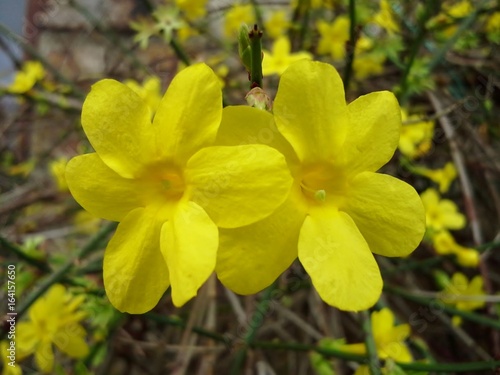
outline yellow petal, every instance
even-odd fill
[[[364,172],[355,177],[350,184],[348,196],[341,210],[345,210],[352,218],[368,243],[372,252],[386,256],[405,256],[412,252],[419,244],[425,231],[425,212],[421,201],[415,190],[410,185],[391,176],[369,172]]]
[[[349,129],[340,155],[339,164],[348,166],[350,174],[355,174],[364,171],[376,171],[390,160],[398,145],[401,123],[401,114],[397,100],[392,93],[385,91],[372,93],[360,97],[348,105],[349,119]]]
[[[384,308],[379,311],[373,312],[371,315],[371,322],[373,334],[376,341],[381,338],[387,335],[393,329],[394,323],[394,316],[391,310],[387,308]]]
[[[156,209],[150,208],[137,208],[130,212],[119,225],[116,232],[107,246],[104,256],[103,267],[104,283],[107,295],[114,307],[123,312],[138,314],[151,310],[157,303],[169,285],[169,278],[167,266],[160,250],[160,233],[162,222]]]
[[[44,373],[51,373],[54,365],[54,355],[51,342],[48,340],[44,340],[39,343],[35,352],[35,362],[38,368]]]
[[[278,129],[291,144],[296,152],[300,160],[304,162],[313,162],[331,160],[337,153],[344,140],[347,129],[348,117],[343,84],[336,70],[330,65],[324,63],[302,60],[290,66],[281,77],[278,90],[274,104],[274,115]]]
[[[36,334],[36,327],[32,321],[24,321],[17,323],[16,342],[16,351],[17,349],[16,357],[20,360],[34,352],[39,339]]]
[[[92,153],[75,157],[70,160],[66,168],[66,177],[71,193],[77,202],[86,210],[95,216],[113,221],[121,221],[129,211],[142,205],[139,199],[139,194],[138,187],[134,180],[124,178],[105,165],[96,153]]]
[[[325,207],[314,211],[306,218],[300,233],[298,247],[299,259],[310,276],[313,284],[321,297],[325,302],[342,310],[355,311],[366,309],[374,305],[380,296],[382,289],[382,280],[378,266],[366,242],[353,221],[348,215],[329,207]]]
[[[220,241],[218,253],[216,270],[218,277],[225,286],[239,294],[252,294],[260,291],[267,287],[278,278],[281,273],[287,269],[297,256],[297,248],[298,236],[305,214],[299,211],[292,200],[289,199],[269,217],[250,225],[239,228],[220,230]]]
[[[110,79],[105,79],[94,84],[83,105],[82,112],[82,125],[91,144],[105,164],[123,177],[130,178],[138,174],[144,163],[151,160],[154,154],[154,134],[150,119],[150,110],[148,106],[137,94],[124,84]]]
[[[216,146],[203,149],[196,153],[188,162],[185,172],[186,180],[192,195],[192,199],[205,210],[218,227],[233,228],[250,224],[268,216],[285,201],[290,190],[292,181],[284,156],[274,149],[263,145],[242,145],[229,147],[225,146]]]
[[[172,299],[175,306],[180,307],[196,295],[198,290],[215,269],[218,240],[218,229],[204,210],[194,202],[182,202],[177,208],[173,219],[162,226],[161,233],[161,250],[168,264],[172,293]]]
[[[85,332],[80,325],[69,325],[64,327],[61,331],[57,333],[54,339],[55,345],[63,352],[69,356],[73,358],[83,358],[89,354],[89,348],[85,340]]]
[[[219,80],[213,71],[206,64],[195,64],[181,71],[173,80],[158,107],[153,123],[158,134],[157,143],[162,156],[171,158],[182,166],[198,150],[213,143],[221,120],[222,108],[222,95]]]
[[[464,215],[457,211],[457,206],[453,201],[446,199],[442,199],[439,204],[439,208],[441,215],[441,221],[442,225],[446,228],[452,229],[456,229],[456,230],[464,228],[466,224],[466,220]]]
[[[253,144],[263,144],[274,148],[284,155],[290,169],[294,170],[299,167],[299,161],[295,152],[289,142],[281,135],[276,126],[273,116],[269,112],[246,106],[228,106],[223,109],[222,121],[218,131],[215,144],[222,146],[229,146]]]

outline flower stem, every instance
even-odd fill
[[[250,74],[251,86],[250,88],[258,87],[262,87],[262,47],[261,40],[263,34],[256,23],[251,31],[250,30],[249,36],[251,44],[251,70]]]
[[[350,29],[350,38],[348,42],[346,47],[347,51],[347,55],[346,64],[344,71],[344,78],[343,76],[344,86],[345,90],[347,91],[352,75],[353,65],[354,60],[355,56],[355,49],[357,41],[356,24],[356,7],[355,0],[349,0],[349,7]]]
[[[269,304],[270,304],[273,292],[276,288],[276,282],[269,287],[265,291],[262,299],[259,303],[248,325],[247,330],[243,338],[243,342],[244,346],[237,350],[231,366],[230,375],[236,375],[240,374],[246,358],[248,349],[252,345],[258,330],[263,324],[266,312],[269,311]]]
[[[27,254],[17,245],[10,242],[6,239],[0,235],[0,245],[10,251],[30,265],[36,267],[41,271],[46,272],[50,272],[51,270],[50,266],[48,265],[46,261],[30,256],[32,255]]]
[[[368,359],[368,365],[371,375],[381,375],[381,371],[380,366],[376,345],[374,339],[369,310],[366,310],[361,313],[363,318],[363,329],[365,333],[365,343],[367,351]]]
[[[410,55],[405,66],[401,80],[401,84],[400,99],[403,104],[407,99],[408,81],[412,67],[415,61],[417,55],[423,43],[424,43],[427,32],[426,24],[431,18],[431,17],[439,11],[440,3],[433,0],[428,0],[424,8],[424,12],[420,20],[417,35],[411,47]]]

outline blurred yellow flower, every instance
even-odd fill
[[[188,24],[186,23],[177,30],[177,35],[179,39],[179,41],[183,43],[184,42],[188,40],[190,38],[199,34],[198,30],[192,27]]]
[[[434,123],[431,121],[423,121],[413,122],[418,120],[419,120],[420,116],[414,115],[409,116],[406,110],[402,109],[401,111],[403,124],[400,137],[398,148],[402,154],[412,159],[420,157],[426,154],[432,148],[432,140],[434,132]],[[408,124],[404,124],[405,121],[411,121],[412,123]]]
[[[263,49],[264,57],[262,63],[263,76],[266,76],[274,74],[280,75],[293,63],[303,59],[311,60],[313,56],[309,53],[304,51],[295,53],[290,53],[291,47],[289,39],[285,36],[281,36],[273,43],[272,52]]]
[[[412,252],[421,240],[425,230],[425,215],[423,205],[416,192],[411,186],[393,177],[375,172],[390,160],[397,146],[401,124],[399,104],[391,92],[375,92],[361,97],[347,105],[342,81],[336,70],[329,64],[302,60],[291,65],[282,75],[273,107],[274,116],[264,111],[258,111],[253,119],[248,113],[244,121],[222,122],[216,142],[225,145],[238,144],[243,139],[273,146],[284,154],[295,181],[288,199],[275,213],[260,222],[241,228],[220,231],[221,238],[216,271],[223,284],[240,294],[252,294],[268,286],[298,257],[310,277],[315,288],[326,303],[344,310],[357,311],[371,307],[380,297],[382,286],[380,271],[372,253],[387,256],[403,256]],[[228,118],[232,117],[232,109],[225,109]]]
[[[7,92],[19,94],[25,93],[32,89],[36,83],[44,78],[46,74],[42,64],[38,61],[26,61],[23,65],[21,70],[17,72],[11,85],[7,87]]]
[[[0,341],[0,348],[1,358],[0,362],[2,365],[3,370],[2,371],[2,375],[22,375],[22,370],[18,362],[19,358],[16,358],[16,354],[15,350],[16,347],[15,341]],[[11,342],[14,343],[13,348],[14,350],[9,349],[11,348]],[[11,351],[13,355],[11,356]]]
[[[428,22],[427,27],[431,28],[438,27],[438,35],[444,38],[448,38],[455,34],[458,28],[457,21],[462,18],[466,17],[474,11],[474,7],[469,0],[462,0],[457,2],[453,1],[445,1],[442,6],[442,11]]]
[[[241,23],[249,25],[254,23],[254,13],[253,6],[249,4],[245,5],[235,4],[224,14],[224,35],[230,40],[236,40]]]
[[[456,229],[456,230],[464,228],[466,224],[466,220],[464,215],[458,211],[456,204],[452,201],[447,199],[442,199],[437,191],[433,188],[429,188],[420,195],[426,211],[426,227],[435,231],[440,231],[444,229]]]
[[[357,79],[361,80],[375,74],[379,74],[383,72],[384,64],[386,59],[385,55],[376,51],[372,51],[373,43],[369,37],[361,36],[356,43],[355,52],[355,58],[353,62],[353,67],[354,73]]]
[[[75,227],[80,233],[91,234],[97,233],[100,227],[102,220],[99,218],[84,210],[79,210],[75,215],[73,220]]]
[[[489,16],[485,27],[486,32],[491,33],[497,32],[500,31],[500,12],[495,12]]]
[[[151,116],[153,116],[160,102],[162,97],[161,92],[161,82],[158,76],[150,76],[145,78],[141,86],[137,81],[131,79],[125,80],[124,84],[134,91],[143,101],[147,104],[151,111]]]
[[[176,0],[176,4],[186,16],[187,20],[194,20],[205,16],[207,12],[206,8],[207,0]]]
[[[457,244],[451,233],[446,230],[442,230],[437,232],[432,235],[432,239],[433,245],[437,253],[444,255],[451,254],[455,254],[457,258],[459,264],[465,267],[477,267],[479,263],[479,254],[476,250],[471,248],[467,248]]]
[[[61,157],[57,159],[50,162],[49,167],[50,172],[53,178],[57,185],[59,191],[64,192],[68,191],[68,187],[65,176],[65,170],[68,159],[65,157]]]
[[[13,176],[18,175],[25,177],[29,176],[33,171],[36,165],[35,159],[30,159],[26,161],[9,167],[7,172],[8,174]]]
[[[317,28],[320,34],[320,40],[317,49],[317,53],[321,55],[330,54],[333,60],[337,61],[343,59],[346,53],[345,46],[346,43],[349,39],[349,27],[350,23],[348,18],[345,16],[340,16],[336,18],[334,22],[330,24],[322,19],[317,22]]]
[[[265,37],[269,36],[271,38],[276,39],[286,33],[286,32],[291,25],[291,23],[288,19],[287,13],[284,11],[274,11],[271,15],[264,23],[264,27]]]
[[[440,193],[444,193],[448,192],[450,186],[457,176],[457,170],[452,162],[447,162],[443,168],[433,170],[421,167],[417,167],[413,169],[414,172],[420,175],[424,176],[428,178],[439,185],[439,189]]]
[[[75,157],[69,161],[66,172],[69,188],[76,200],[88,211],[97,217],[120,222],[104,253],[103,268],[105,290],[110,301],[118,310],[132,313],[144,313],[155,306],[170,285],[173,304],[180,307],[196,295],[198,290],[214,270],[219,242],[219,227],[231,228],[248,225],[269,216],[286,198],[292,184],[292,180],[283,155],[269,146],[251,144],[228,147],[213,146],[222,117],[222,95],[219,80],[206,64],[196,64],[184,69],[176,75],[162,99],[153,120],[148,107],[141,98],[125,85],[107,78],[94,84],[84,103],[82,111],[82,127],[96,152]],[[236,123],[241,122],[243,107],[235,107]]]
[[[86,332],[79,322],[86,317],[86,313],[78,310],[84,300],[84,296],[73,297],[61,284],[55,284],[41,297],[35,301],[29,310],[29,320],[19,322],[17,328],[17,353],[20,359],[34,353],[36,366],[44,373],[51,373],[54,365],[54,353],[51,345],[55,344],[59,350],[72,358],[83,358],[88,354],[89,348],[85,340]]]
[[[409,324],[405,324],[395,325],[395,319],[394,315],[390,309],[386,307],[371,314],[371,320],[372,330],[378,357],[382,359],[392,359],[398,362],[405,363],[411,362],[413,358],[404,340],[409,337],[411,330]],[[338,349],[344,351],[357,354],[367,354],[365,343],[357,343],[355,344],[348,344],[339,346]]]
[[[452,277],[450,282],[443,291],[443,294],[441,298],[447,304],[453,305],[458,309],[464,311],[471,311],[479,309],[485,306],[485,301],[480,297],[486,294],[483,288],[483,278],[479,275],[474,277],[469,281],[465,275],[457,271]],[[453,324],[460,325],[462,320],[460,316],[454,316],[452,319]]]
[[[380,9],[378,13],[374,16],[373,21],[377,24],[383,28],[389,33],[398,33],[400,30],[399,26],[397,22],[394,18],[393,12],[390,5],[388,0],[380,0]]]

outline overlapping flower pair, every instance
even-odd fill
[[[152,120],[147,105],[125,85],[112,80],[103,80],[94,85],[83,106],[82,125],[95,153],[75,157],[68,163],[66,177],[73,196],[87,210],[97,216],[120,223],[104,254],[104,281],[107,294],[112,304],[121,311],[142,313],[152,309],[170,285],[174,304],[179,307],[192,298],[214,270],[223,284],[238,293],[247,294],[258,292],[272,283],[298,257],[321,297],[330,305],[353,311],[368,308],[376,302],[382,290],[382,279],[373,253],[386,256],[405,256],[416,248],[425,230],[424,210],[418,195],[411,186],[393,177],[375,172],[390,160],[398,144],[401,122],[399,105],[391,92],[377,92],[362,96],[347,106],[341,78],[332,66],[318,62],[301,61],[292,65],[281,77],[272,113],[244,106],[230,106],[223,109],[220,85],[214,73],[205,64],[198,64],[181,71],[171,83]]]

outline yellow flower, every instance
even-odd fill
[[[383,65],[386,59],[385,55],[375,51],[372,51],[373,47],[373,43],[368,37],[361,36],[356,44],[355,51],[355,58],[353,64],[353,68],[355,75],[357,79],[361,80],[367,77],[375,74],[379,74],[383,72]]]
[[[274,11],[264,24],[264,28],[265,36],[268,36],[274,39],[276,39],[281,36],[287,31],[291,24],[291,23],[288,19],[287,15],[285,11]]]
[[[403,124],[400,137],[398,148],[402,154],[412,159],[425,155],[430,149],[432,145],[432,141],[434,130],[434,123],[431,121],[422,121],[416,122],[420,117],[417,115],[408,116],[407,110],[402,110],[402,122],[411,121],[411,124]]]
[[[462,0],[456,3],[448,1],[444,3],[442,7],[442,12],[440,13],[429,21],[427,27],[433,28],[437,26],[442,28],[442,25],[448,25],[442,30],[438,30],[441,37],[447,38],[451,37],[457,31],[458,27],[456,23],[460,19],[468,16],[474,11],[474,7],[472,5],[469,0]]]
[[[141,99],[145,101],[148,105],[151,111],[151,115],[155,115],[154,114],[161,100],[161,82],[158,76],[149,76],[144,80],[142,86],[134,80],[130,79],[127,80],[123,83],[134,91]]]
[[[76,229],[81,233],[92,234],[97,233],[100,227],[102,220],[99,218],[84,210],[79,210],[75,215],[73,221]]]
[[[373,21],[379,25],[383,28],[389,33],[399,33],[400,29],[398,24],[394,18],[392,10],[388,0],[380,0],[380,11],[374,16]]]
[[[16,349],[16,341],[12,340],[13,341],[0,341],[0,345],[1,361],[3,369],[2,375],[22,375],[22,370],[18,363],[17,364],[18,359],[16,356],[15,347]]]
[[[18,175],[25,177],[29,176],[33,171],[36,165],[36,163],[35,159],[30,159],[26,161],[9,167],[7,172],[8,174],[13,176]]]
[[[330,24],[323,20],[319,20],[317,24],[317,28],[320,34],[320,38],[317,50],[317,54],[330,54],[333,60],[342,60],[345,56],[345,45],[349,38],[349,27],[350,23],[348,18],[344,16],[338,16],[332,24]]]
[[[407,346],[404,341],[410,334],[410,328],[409,324],[403,324],[395,326],[395,316],[389,308],[384,308],[371,314],[371,322],[373,335],[375,344],[379,358],[384,359],[389,358],[402,363],[407,363],[412,361],[412,356]],[[359,354],[366,354],[366,345],[363,343],[349,344],[340,346],[339,349],[347,352]]]
[[[426,224],[427,228],[437,231],[445,229],[456,229],[456,230],[464,228],[466,224],[465,216],[459,212],[457,207],[453,201],[446,199],[442,199],[437,191],[433,188],[429,188],[420,195],[426,211]]]
[[[36,366],[44,373],[51,373],[54,363],[54,356],[52,344],[56,345],[60,351],[73,358],[84,358],[88,353],[89,349],[85,339],[86,332],[79,322],[87,315],[77,309],[84,300],[84,296],[72,297],[61,284],[55,284],[41,297],[35,302],[29,310],[29,321],[19,322],[17,329],[17,348],[19,357],[23,358],[34,353]]]
[[[485,28],[486,32],[490,33],[499,32],[500,30],[500,12],[494,12],[494,13],[490,15],[487,21]]]
[[[214,270],[218,245],[218,227],[229,228],[248,225],[268,216],[285,200],[292,182],[284,157],[271,147],[260,145],[245,145],[230,147],[213,146],[222,117],[222,95],[218,78],[206,64],[196,64],[183,70],[174,78],[161,102],[152,122],[147,104],[127,86],[109,79],[96,83],[85,100],[82,111],[82,125],[96,153],[77,156],[68,163],[66,174],[71,193],[84,208],[97,217],[120,222],[116,232],[106,248],[103,264],[104,284],[109,300],[118,310],[133,313],[142,313],[153,309],[170,284],[174,304],[179,307],[196,295],[198,290]],[[231,121],[240,122],[246,113],[242,108],[236,108]]]
[[[475,249],[469,248],[464,247],[456,243],[452,235],[447,230],[442,230],[432,235],[432,239],[433,245],[437,253],[445,255],[448,254],[454,254],[457,256],[457,260],[459,264],[465,267],[476,267],[479,263],[479,253]]]
[[[483,278],[479,275],[476,276],[469,281],[465,275],[459,272],[452,275],[451,281],[444,289],[442,298],[443,302],[453,305],[458,309],[464,311],[471,311],[485,307],[485,301],[480,297],[485,295],[485,292],[483,288]],[[451,319],[455,325],[461,325],[461,317],[455,316]]]
[[[183,11],[186,16],[187,20],[194,20],[205,16],[207,12],[206,9],[207,0],[176,0],[176,5]]]
[[[46,74],[42,64],[37,61],[28,61],[23,64],[21,71],[17,72],[14,78],[13,82],[7,89],[8,92],[14,93],[18,94],[25,93],[32,89],[37,82],[43,79]]]
[[[447,162],[443,168],[439,169],[432,170],[426,168],[418,167],[414,169],[415,173],[424,176],[428,178],[439,185],[439,189],[440,193],[445,193],[448,191],[451,184],[457,176],[457,170],[452,162]]]
[[[312,57],[311,53],[305,52],[290,53],[291,47],[289,39],[285,36],[282,36],[275,41],[272,48],[272,53],[263,49],[264,57],[262,63],[263,75],[266,76],[274,74],[280,75],[294,62],[304,59],[310,60]]]
[[[255,224],[242,228],[221,231],[221,243],[216,271],[220,280],[237,293],[251,294],[268,286],[298,257],[324,302],[344,310],[357,311],[373,305],[379,298],[382,287],[382,278],[372,252],[383,256],[403,256],[412,252],[421,240],[425,230],[424,209],[416,191],[409,185],[391,176],[374,173],[390,160],[397,146],[401,123],[399,106],[393,94],[388,92],[376,92],[361,97],[347,106],[342,82],[337,72],[331,65],[303,60],[292,65],[282,74],[274,106],[274,124],[272,115],[262,110],[235,125],[235,121],[229,122],[233,109],[225,109],[227,120],[222,122],[217,142],[226,146],[246,140],[250,142],[268,144],[280,150],[286,157],[294,179],[294,185],[286,202],[271,216]]]
[[[65,157],[61,157],[49,163],[49,168],[53,178],[57,184],[58,190],[62,192],[68,191],[68,187],[66,181],[65,174],[65,170],[68,159]]]
[[[190,38],[200,34],[199,33],[198,30],[192,27],[188,24],[184,24],[184,25],[180,27],[177,31],[177,34],[180,42],[184,42]]]
[[[227,38],[232,39],[236,39],[241,24],[254,24],[254,13],[253,6],[249,4],[247,5],[242,5],[236,4],[231,7],[225,15],[224,26],[224,34]]]

